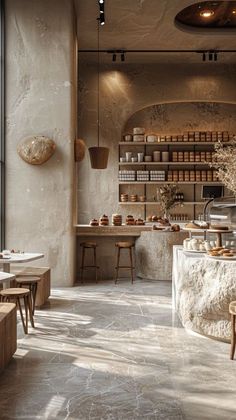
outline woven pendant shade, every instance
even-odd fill
[[[89,150],[91,166],[94,169],[106,169],[107,167],[109,153],[109,149],[105,147],[100,147],[96,146],[98,147],[90,147]]]

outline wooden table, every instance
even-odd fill
[[[10,273],[10,264],[17,263],[28,263],[28,262],[43,258],[44,256],[44,254],[40,253],[11,253],[9,257],[10,258],[4,258],[0,259],[0,266],[2,266],[5,273]]]
[[[12,274],[5,272],[1,272],[0,270],[0,283],[4,284],[3,285],[3,289],[4,288],[10,287],[10,281],[15,279],[15,275],[13,274]]]

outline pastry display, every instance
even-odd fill
[[[94,218],[90,220],[90,226],[99,226],[99,223],[97,219]]]
[[[235,254],[234,250],[228,248],[220,247],[213,247],[212,249],[208,251],[208,255],[216,257],[235,257],[236,254]]]
[[[102,215],[99,220],[99,225],[102,226],[108,226],[109,224],[109,220],[108,216],[104,215]]]
[[[132,215],[128,215],[126,218],[126,225],[135,225],[135,220],[133,216]]]
[[[121,226],[122,224],[122,215],[116,214],[112,214],[112,225],[115,226]]]

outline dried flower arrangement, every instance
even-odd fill
[[[158,200],[160,203],[161,210],[164,216],[164,217],[168,218],[170,210],[174,207],[180,204],[178,203],[180,202],[176,202],[176,194],[178,191],[178,186],[175,184],[167,184],[165,185],[161,185],[157,190],[157,194]]]
[[[218,142],[215,146],[215,152],[213,153],[212,162],[210,166],[215,168],[217,171],[217,176],[220,182],[222,182],[228,189],[232,191],[235,196],[236,194],[236,137],[234,137],[230,145],[225,146],[225,143]]]

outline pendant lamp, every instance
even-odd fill
[[[99,51],[100,43],[99,36],[100,18],[98,18],[98,46],[97,67],[97,146],[91,147],[87,150],[89,150],[91,166],[94,169],[106,169],[107,167],[109,151],[109,148],[105,147],[100,147],[100,141],[99,143],[100,137],[100,58]]]

